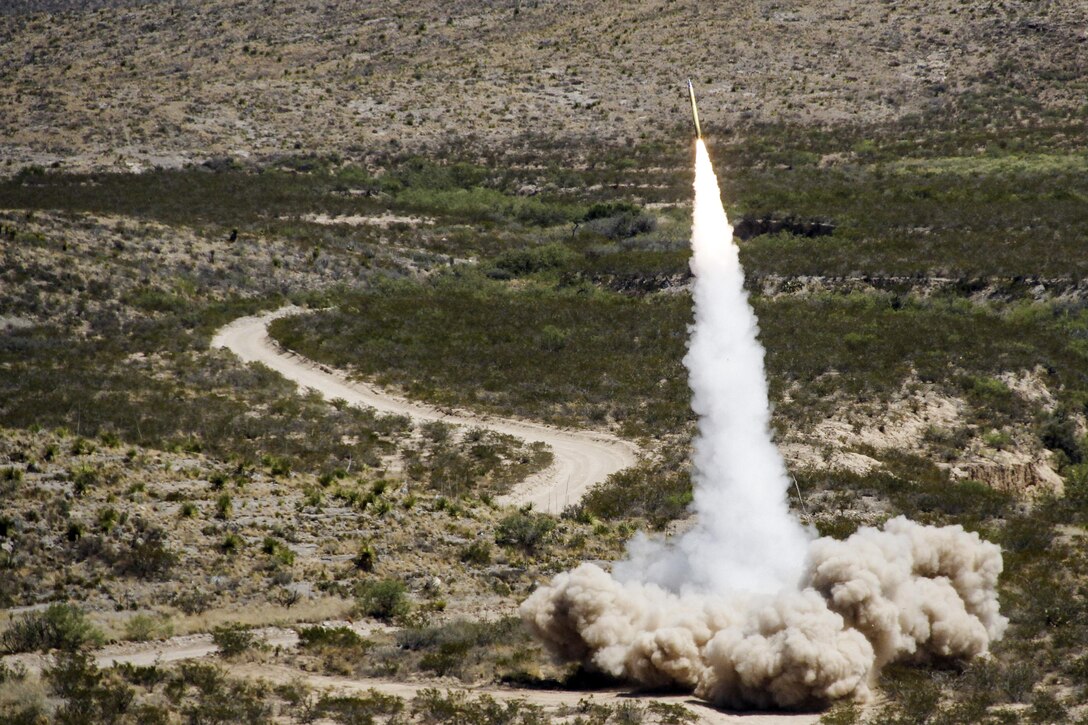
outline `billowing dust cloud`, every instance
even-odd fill
[[[705,144],[697,140],[692,262],[695,315],[686,361],[700,430],[693,445],[694,528],[670,541],[639,535],[629,543],[627,559],[616,564],[611,574],[590,563],[561,574],[532,594],[520,608],[531,631],[555,656],[651,687],[680,686],[723,707],[806,707],[848,697],[864,700],[880,668],[891,661],[974,657],[987,652],[990,642],[1001,637],[1008,621],[999,612],[996,587],[1002,564],[1000,548],[959,527],[922,526],[901,517],[887,522],[881,530],[865,527],[844,541],[814,537],[788,510],[788,472],[770,434],[770,409],[757,323],[743,287],[743,273]]]

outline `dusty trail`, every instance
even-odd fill
[[[684,706],[698,717],[697,725],[811,725],[819,719],[819,714],[799,713],[722,712],[688,694],[653,693],[624,689],[571,690],[521,689],[492,685],[467,685],[451,678],[403,681],[361,677],[328,676],[304,672],[288,666],[268,662],[252,663],[235,663],[229,665],[230,676],[262,680],[276,684],[301,681],[314,689],[346,695],[363,694],[372,690],[410,700],[425,688],[466,691],[471,697],[487,695],[501,702],[520,700],[554,711],[563,707],[577,707],[581,701],[613,706],[631,700],[643,704],[653,701]],[[128,642],[111,645],[94,652],[95,664],[103,669],[119,664],[149,666],[215,656],[218,650],[209,633],[176,636],[165,640],[137,643]],[[253,631],[268,647],[292,649],[298,644],[298,635],[294,629],[282,627],[263,627]],[[0,657],[0,662],[8,666],[21,665],[33,673],[40,673],[51,661],[51,656],[33,653]],[[388,628],[381,624],[328,621],[323,626],[351,628],[363,636]]]
[[[720,711],[688,694],[641,693],[629,690],[607,689],[587,691],[566,690],[522,689],[494,686],[466,686],[454,680],[428,681],[399,681],[306,674],[302,678],[307,685],[316,689],[350,695],[366,693],[369,689],[407,699],[414,698],[422,689],[435,688],[442,690],[463,690],[473,697],[487,695],[501,702],[520,700],[552,710],[562,707],[576,708],[581,701],[614,706],[627,700],[643,704],[651,701],[683,706],[697,716],[697,725],[810,725],[819,721],[820,715],[812,713],[739,712],[733,713]],[[236,666],[231,671],[237,675],[279,683],[298,681],[299,672],[288,667],[262,664]]]
[[[484,428],[532,442],[543,442],[553,450],[554,464],[520,483],[508,494],[499,499],[500,503],[515,505],[531,504],[535,510],[556,514],[580,499],[589,488],[615,472],[633,465],[637,461],[638,447],[607,433],[576,430],[563,430],[531,422],[474,414],[464,410],[448,411],[392,395],[366,383],[349,379],[345,373],[333,370],[282,348],[268,336],[267,325],[276,318],[306,312],[303,308],[288,306],[267,314],[241,318],[222,328],[213,338],[211,347],[228,348],[246,362],[260,362],[303,387],[315,390],[330,399],[340,398],[352,404],[374,408],[382,412],[408,416],[421,422],[442,421],[450,424]]]

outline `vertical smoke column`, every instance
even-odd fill
[[[698,524],[671,547],[639,536],[630,545],[629,560],[616,566],[616,574],[621,580],[654,582],[674,591],[687,590],[721,593],[746,591],[768,593],[796,586],[803,570],[809,536],[789,511],[787,495],[790,481],[783,461],[772,440],[763,348],[757,340],[758,324],[743,287],[743,272],[720,195],[719,186],[703,139],[697,141],[691,268],[695,278],[693,295],[695,320],[685,360],[699,426],[693,453],[694,512]]]
[[[686,359],[699,426],[693,457],[695,528],[670,542],[639,535],[629,545],[629,556],[609,573],[591,562],[557,575],[521,603],[520,614],[534,636],[560,661],[579,661],[589,668],[651,687],[676,686],[721,706],[815,708],[839,698],[867,699],[881,667],[891,661],[964,660],[983,655],[1008,625],[998,608],[997,583],[1002,567],[1000,548],[959,526],[925,527],[898,516],[881,530],[863,527],[845,541],[823,538],[813,541],[788,510],[789,477],[770,433],[770,407],[756,320],[743,288],[743,274],[707,151],[701,139],[697,143],[693,248],[695,322]]]

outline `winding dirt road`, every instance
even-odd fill
[[[550,467],[528,478],[498,500],[502,504],[520,505],[531,504],[535,510],[557,514],[580,499],[590,487],[636,462],[639,450],[634,444],[606,433],[580,430],[564,430],[530,422],[475,414],[462,410],[448,411],[395,396],[367,383],[351,380],[346,373],[328,368],[283,348],[270,338],[267,331],[268,324],[279,317],[306,313],[304,308],[288,306],[266,314],[241,318],[222,328],[212,339],[212,347],[229,349],[245,362],[260,362],[303,387],[313,389],[330,399],[340,398],[352,404],[373,408],[381,412],[408,416],[420,422],[442,421],[450,424],[484,428],[518,437],[529,442],[543,442],[553,450],[554,462]]]
[[[464,411],[446,411],[394,396],[281,348],[267,334],[267,325],[278,317],[306,312],[302,308],[285,307],[270,313],[238,319],[220,330],[213,339],[212,346],[229,349],[246,362],[261,362],[304,388],[312,388],[330,399],[341,398],[352,404],[375,408],[382,412],[405,415],[420,421],[443,421],[452,424],[486,428],[550,446],[555,456],[552,467],[527,479],[501,500],[505,503],[520,505],[530,502],[538,510],[556,513],[581,498],[587,489],[614,472],[636,463],[638,447],[605,433],[557,429],[529,422],[477,415]],[[720,711],[690,695],[611,689],[589,691],[525,689],[488,685],[468,686],[449,680],[398,681],[366,678],[352,678],[303,673],[290,667],[265,662],[258,664],[234,663],[230,669],[237,676],[284,683],[301,678],[314,689],[350,694],[373,690],[410,699],[425,687],[465,689],[470,696],[488,695],[500,701],[521,700],[541,706],[553,714],[560,708],[577,708],[582,701],[612,706],[628,700],[644,704],[653,700],[682,706],[695,715],[698,725],[813,725],[820,717],[815,713],[733,713]],[[158,642],[116,644],[95,652],[95,663],[105,668],[120,663],[143,665],[216,656],[218,650],[209,633],[178,636]],[[270,646],[291,649],[297,645],[298,635],[292,628],[266,627],[255,632]],[[50,656],[31,653],[0,658],[2,664],[22,664],[28,671],[39,672],[50,662]],[[349,626],[364,634],[381,625],[328,621],[330,626]]]

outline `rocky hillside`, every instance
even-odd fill
[[[594,137],[629,143],[684,133],[688,124],[684,80],[691,76],[701,97],[705,128],[716,135],[753,122],[881,122],[931,110],[1012,125],[1026,115],[1078,113],[1085,99],[1088,44],[1085,1],[1059,2],[937,0],[923,3],[808,2],[801,0],[704,2],[663,0],[562,2],[557,0],[407,3],[267,0],[243,4],[214,0],[165,3],[21,1],[0,14],[0,169],[11,173],[23,165],[59,163],[64,169],[137,169],[152,165],[172,166],[217,155],[266,157],[312,149],[361,159],[372,149],[505,145],[518,138],[583,139]]]

